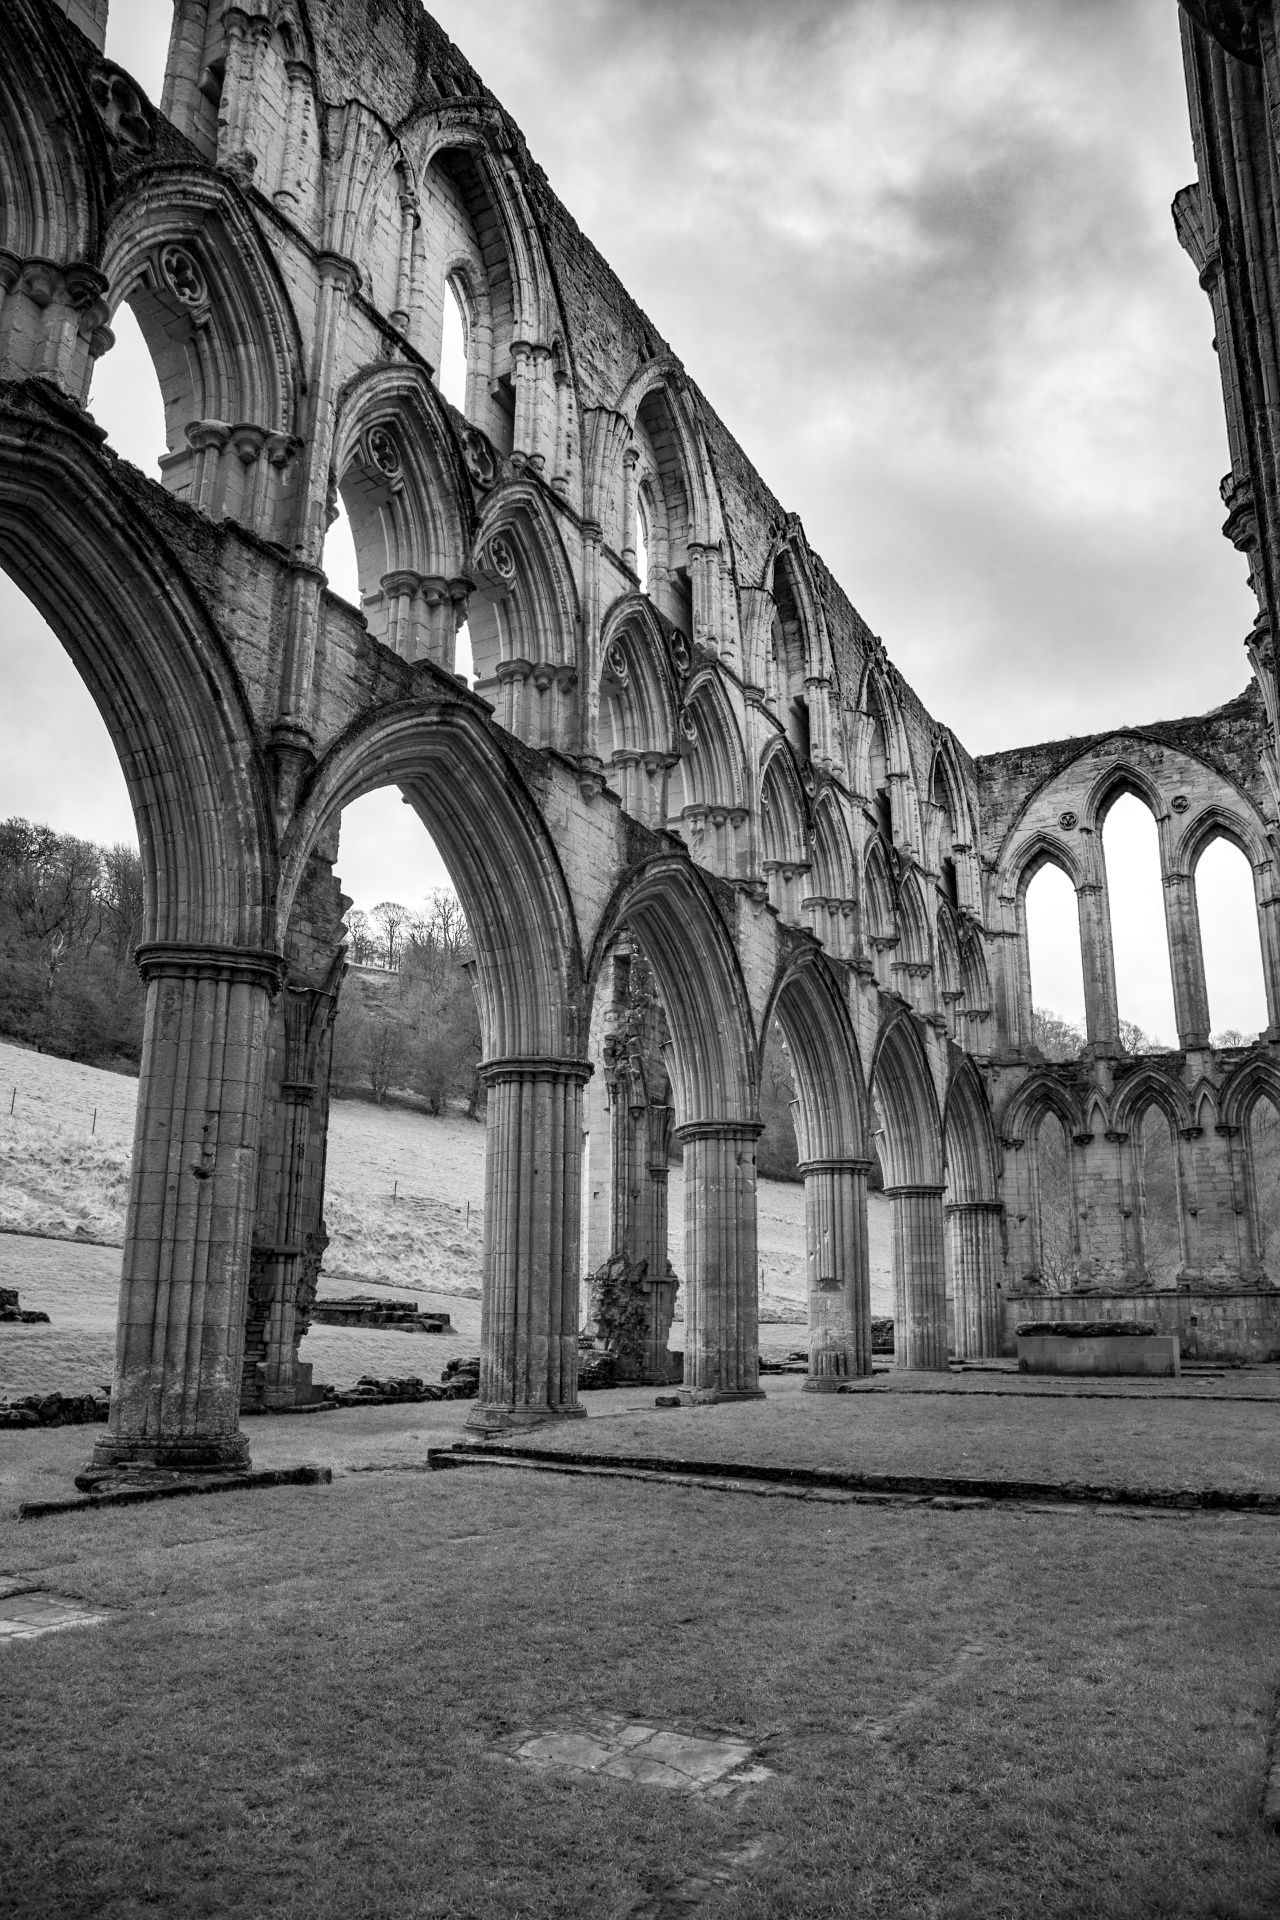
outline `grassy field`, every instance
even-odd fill
[[[0,1285],[17,1286],[25,1306],[50,1312],[50,1328],[0,1327],[0,1396],[39,1391],[86,1391],[110,1378],[119,1275],[118,1247],[122,1244],[137,1081],[0,1042]],[[451,1314],[460,1342],[477,1351],[483,1228],[484,1128],[459,1114],[435,1117],[409,1108],[339,1100],[332,1106],[325,1213],[330,1242],[320,1286],[323,1295],[383,1286]],[[798,1184],[761,1181],[758,1212],[763,1350],[776,1355],[805,1346],[806,1298],[803,1190]],[[423,1338],[317,1327],[302,1346],[316,1379],[349,1386],[362,1374],[436,1376],[457,1344],[440,1353]],[[888,1205],[875,1196],[870,1213],[874,1313],[892,1314]],[[683,1175],[677,1166],[670,1176],[673,1261],[683,1263]],[[57,1244],[70,1240],[107,1244],[60,1251]],[[681,1302],[672,1345],[683,1343]]]
[[[488,1472],[411,1473],[448,1408],[269,1423],[271,1452],[305,1443],[350,1461],[332,1487],[258,1493],[0,1527],[0,1573],[117,1609],[109,1624],[6,1648],[0,1661],[1,1912],[29,1919],[80,1916],[448,1916],[462,1920],[687,1913],[689,1884],[711,1882],[697,1911],[708,1916],[1061,1917],[1272,1916],[1280,1903],[1280,1844],[1257,1817],[1279,1653],[1280,1525],[1227,1518],[904,1509]],[[595,1712],[745,1736],[774,1773],[737,1809],[589,1776],[527,1771],[499,1755],[502,1738]],[[58,1471],[83,1435],[22,1435],[27,1462]],[[943,1416],[936,1400],[915,1403],[914,1422]],[[831,1423],[861,1409],[831,1402]]]

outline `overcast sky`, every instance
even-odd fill
[[[1249,671],[1241,644],[1254,613],[1241,562],[1222,538],[1218,481],[1228,462],[1208,306],[1174,237],[1168,202],[1193,173],[1174,0],[616,0],[438,0],[436,15],[516,118],[557,192],[648,312],[929,706],[973,752],[1208,709],[1240,692]],[[22,811],[98,837],[129,830],[117,774],[95,747],[97,716],[67,721],[66,670],[19,618],[4,618],[0,812]],[[398,802],[368,802],[363,837],[351,819],[340,867],[361,903],[428,885],[439,869],[403,867],[419,829]],[[1133,956],[1118,926],[1123,1011],[1172,1040],[1166,965],[1152,944],[1159,911],[1142,913]],[[1211,917],[1230,951],[1211,977],[1214,1026],[1261,1024],[1245,979],[1257,946],[1247,918],[1215,903]],[[109,49],[159,95],[164,0],[114,0]],[[123,342],[102,364],[92,402],[120,444],[146,416]],[[1036,999],[1073,1014],[1071,968],[1059,969],[1064,921],[1036,922]],[[1112,834],[1113,894],[1141,897],[1139,865]]]

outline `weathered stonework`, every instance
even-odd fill
[[[694,1388],[756,1394],[755,1144],[762,1036],[780,1020],[796,1075],[810,1270],[812,1382],[819,1388],[870,1368],[865,1196],[872,1098],[895,1225],[899,1366],[945,1366],[948,1274],[959,1352],[989,1354],[1001,1340],[1002,1301],[1037,1272],[1025,1140],[1046,1102],[1069,1120],[1088,1198],[1079,1272],[1093,1284],[1137,1284],[1125,1213],[1128,1132],[1145,1102],[1160,1101],[1180,1125],[1189,1288],[1262,1289],[1245,1146],[1250,1103],[1278,1088],[1275,690],[1269,623],[1276,563],[1276,461],[1270,449],[1275,249],[1255,244],[1237,207],[1251,143],[1263,152],[1276,40],[1269,6],[1201,5],[1186,34],[1201,182],[1178,199],[1178,225],[1215,303],[1233,449],[1228,531],[1249,557],[1262,611],[1250,645],[1257,685],[1218,715],[974,760],[926,710],[678,361],[559,204],[510,118],[416,0],[179,0],[160,106],[102,55],[107,0],[11,0],[0,84],[0,560],[60,635],[111,729],[135,806],[146,877],[148,1008],[112,1416],[99,1461],[214,1466],[244,1458],[237,1403],[286,1404],[309,1390],[295,1359],[323,1237],[327,1025],[343,962],[333,860],[341,808],[378,785],[399,786],[448,860],[473,936],[489,1098],[481,1426],[572,1416],[576,1408],[583,1099],[592,1066],[591,1005],[622,941],[652,968],[667,1025],[671,1115],[685,1154],[686,1379]],[[1109,800],[1132,789],[1160,823],[1181,1052],[1135,1062],[1119,1047],[1100,827]],[[1256,876],[1271,1024],[1240,1056],[1209,1050],[1193,865],[1217,832],[1246,849]],[[1023,903],[1028,877],[1049,858],[1077,885],[1089,996],[1089,1044],[1082,1062],[1055,1070],[1034,1056]],[[156,485],[112,455],[83,405],[121,300],[140,320],[165,396],[168,447]],[[447,285],[468,321],[467,406],[459,414],[435,384]],[[323,539],[340,493],[357,541],[362,607],[327,591]],[[478,686],[458,683],[453,644],[467,618]],[[1248,175],[1275,229],[1270,160]],[[648,577],[636,573],[638,517],[647,529]]]

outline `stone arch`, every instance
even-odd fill
[[[890,1014],[877,1040],[870,1079],[884,1129],[881,1153],[887,1187],[929,1185],[941,1192],[943,1181],[941,1118],[928,1060],[913,1016],[901,1010]]]
[[[858,881],[858,863],[845,803],[835,787],[830,784],[820,787],[812,807],[812,865],[810,903],[814,929],[835,957],[852,960],[862,948],[861,897]]]
[[[868,839],[864,864],[864,893],[867,943],[871,949],[877,978],[882,987],[888,986],[891,957],[899,942],[896,892],[883,840],[877,833]]]
[[[775,737],[762,754],[759,807],[762,865],[772,903],[786,920],[798,920],[801,896],[807,892],[803,878],[810,868],[807,802],[789,745],[780,737]]]
[[[1147,807],[1160,830],[1163,853],[1169,816],[1168,808],[1158,786],[1149,775],[1129,761],[1121,759],[1103,768],[1090,785],[1081,808],[1081,821],[1088,830],[1100,835],[1108,813],[1117,800],[1129,793]]]
[[[938,905],[936,917],[936,943],[938,974],[938,991],[954,1038],[960,1038],[958,1029],[959,1007],[964,997],[958,930],[954,916],[948,904],[944,901]]]
[[[1242,801],[1237,810],[1215,801],[1200,809],[1186,821],[1172,849],[1171,864],[1176,868],[1190,872],[1215,839],[1225,839],[1243,854],[1255,871],[1272,859],[1263,824]]]
[[[604,623],[600,640],[601,672],[598,695],[600,753],[612,772],[612,781],[627,811],[653,828],[666,825],[667,777],[676,757],[674,741],[679,689],[670,665],[663,628],[646,595],[635,593],[615,600]]]
[[[930,919],[919,874],[912,868],[901,877],[898,891],[899,923],[902,935],[901,961],[914,971],[930,972],[933,964]]]
[[[42,30],[37,9],[27,0],[15,0],[6,9],[6,55],[0,75],[0,251],[23,263],[34,259],[61,265],[95,260],[110,165],[105,138],[82,80],[63,55],[61,45]],[[144,120],[145,138],[151,133]]]
[[[456,701],[398,703],[354,724],[329,750],[307,780],[281,856],[280,912],[287,913],[314,843],[329,821],[359,796],[383,786],[398,786],[440,849],[459,893],[477,952],[478,998],[486,1062],[505,1059],[577,1059],[583,1039],[578,1030],[582,965],[574,914],[556,852],[519,774],[472,699],[460,691]]]
[[[761,1031],[767,1033],[774,1017],[781,1023],[795,1072],[797,1094],[796,1127],[800,1161],[867,1158],[868,1151],[866,1086],[856,1037],[839,984],[826,959],[811,949],[803,949],[786,963],[776,981]]]
[[[997,1199],[999,1176],[999,1154],[990,1104],[980,1075],[970,1059],[958,1060],[947,1090],[943,1126],[948,1195],[955,1202],[993,1202]]]
[[[702,842],[709,826],[715,831],[706,846],[707,857],[718,872],[734,873],[739,863],[741,831],[748,818],[744,751],[741,733],[719,675],[705,670],[689,683],[680,717],[678,743],[681,752],[684,803],[681,830]]]
[[[0,413],[0,563],[52,627],[85,682],[111,734],[134,808],[146,886],[145,941],[271,948],[277,929],[273,907],[275,835],[267,779],[238,680],[163,532],[111,483],[111,465],[35,400]]]
[[[1153,1103],[1159,1106],[1175,1129],[1191,1128],[1195,1123],[1192,1105],[1180,1081],[1150,1065],[1145,1065],[1123,1079],[1112,1103],[1111,1124],[1115,1130],[1132,1131],[1146,1109]]]
[[[160,461],[165,488],[213,518],[233,517],[261,532],[271,528],[290,483],[305,356],[292,302],[255,222],[226,182],[202,173],[168,174],[148,180],[114,211],[102,254],[112,310],[126,300],[138,319],[164,398],[168,452]]]
[[[494,702],[501,723],[531,746],[573,751],[578,669],[579,602],[571,568],[559,532],[537,488],[525,478],[489,496],[476,540],[472,568],[477,584],[469,605],[469,622],[478,691]]]
[[[763,586],[772,596],[776,610],[774,619],[782,627],[789,670],[788,683],[802,694],[804,681],[828,678],[831,672],[830,641],[807,542],[798,522],[790,522],[778,538],[764,572]],[[792,629],[799,650],[793,657]]]
[[[588,973],[588,999],[605,956],[624,925],[630,928],[655,971],[671,1034],[671,1076],[677,1125],[755,1124],[757,1105],[756,1036],[738,958],[707,882],[686,857],[661,855],[619,886],[593,943]]]
[[[367,370],[350,383],[340,399],[331,461],[335,483],[347,509],[356,548],[363,610],[373,635],[409,661],[424,657],[452,672],[455,631],[470,583],[466,573],[474,526],[470,491],[443,403],[422,369],[394,362]]]

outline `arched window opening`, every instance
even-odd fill
[[[1051,1060],[1076,1058],[1084,1039],[1085,1003],[1077,901],[1074,887],[1061,868],[1046,863],[1034,874],[1025,891],[1024,905],[1032,1006],[1032,1043]]]
[[[1229,1034],[1250,1041],[1269,1024],[1252,872],[1246,856],[1231,842],[1220,836],[1211,842],[1195,864],[1194,882],[1211,1025],[1214,1039]]]
[[[1035,1130],[1032,1155],[1035,1183],[1035,1212],[1037,1271],[1041,1285],[1049,1292],[1071,1291],[1077,1279],[1078,1265],[1071,1143],[1061,1117],[1050,1108],[1041,1118]]]
[[[633,441],[639,451],[637,499],[643,512],[637,510],[635,539],[638,547],[643,517],[644,565],[637,550],[637,567],[646,592],[663,614],[686,635],[693,631],[690,541],[693,537],[692,504],[689,497],[682,437],[667,394],[655,388],[639,404],[633,428]]]
[[[1150,809],[1132,793],[1122,794],[1109,809],[1102,831],[1121,1035],[1130,1051],[1177,1044],[1158,832]]]
[[[1173,1287],[1183,1264],[1180,1194],[1176,1142],[1168,1116],[1156,1103],[1148,1106],[1133,1127],[1131,1138],[1141,1232],[1142,1265],[1149,1284],[1161,1287]]]
[[[456,279],[451,276],[444,285],[442,340],[437,382],[442,395],[460,412],[466,413],[469,363],[469,326],[465,299],[460,294]]]
[[[167,450],[165,411],[160,385],[140,324],[129,302],[121,302],[111,322],[116,344],[95,362],[88,407],[99,426],[106,430],[110,447],[153,480],[161,477],[160,463]]]
[[[359,570],[355,541],[346,507],[339,494],[336,514],[327,531],[322,558],[322,569],[326,574],[330,590],[357,608],[361,605]]]
[[[0,572],[0,894],[0,1044],[13,1042],[46,1053],[137,1073],[141,1051],[144,991],[132,957],[143,930],[143,874],[132,807],[111,736],[83,680],[47,623],[17,585]],[[102,1189],[101,1180],[118,1181],[124,1168],[59,1156],[56,1124],[49,1138],[9,1168],[5,1176],[21,1216],[27,1170],[60,1165],[83,1173],[83,1190],[63,1200],[68,1219],[86,1232],[101,1233],[93,1209],[117,1217],[120,1189]],[[42,1175],[30,1194],[33,1222],[55,1199]],[[41,1073],[34,1061],[22,1078],[28,1087]],[[25,1303],[39,1310],[47,1305],[39,1298],[26,1299]]]
[[[475,672],[469,624],[465,621],[458,630],[455,646],[455,670],[458,676],[467,687],[473,687],[475,680]]]
[[[635,536],[636,570],[642,592],[649,592],[649,549],[648,516],[643,488],[637,493]]]
[[[1263,1094],[1254,1103],[1250,1112],[1247,1131],[1248,1165],[1252,1219],[1256,1255],[1270,1285],[1280,1285],[1280,1112],[1270,1098]]]

